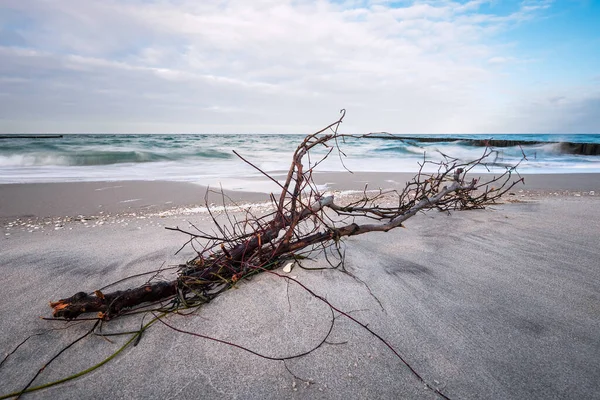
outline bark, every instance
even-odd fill
[[[136,288],[104,294],[99,291],[95,291],[94,295],[89,295],[84,292],[79,292],[68,298],[49,303],[53,310],[53,316],[56,318],[63,318],[69,320],[74,319],[84,313],[98,312],[101,319],[110,319],[111,316],[117,315],[123,310],[145,303],[158,301],[167,298],[176,294],[177,288],[177,281],[169,282],[160,281],[151,284],[147,284]]]

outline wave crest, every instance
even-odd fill
[[[180,161],[192,159],[227,159],[233,157],[229,154],[218,150],[207,149],[190,153],[178,153],[162,154],[153,152],[135,151],[101,151],[62,153],[52,152],[44,152],[6,155],[0,155],[0,166],[42,166],[46,165],[51,166],[88,166],[139,163],[148,163],[166,161]]]

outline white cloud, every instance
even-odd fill
[[[513,12],[500,15],[478,13],[479,7],[487,1],[415,1],[398,8],[385,1],[351,1],[332,3],[323,0],[253,1],[241,0],[219,1],[168,0],[156,1],[6,0],[3,6],[23,15],[31,22],[18,31],[28,45],[0,47],[0,92],[12,94],[0,99],[0,131],[152,131],[307,132],[335,118],[340,107],[348,108],[347,130],[384,130],[400,132],[469,132],[485,128],[497,131],[508,129],[495,108],[501,105],[493,94],[506,78],[501,66],[517,61],[508,48],[490,40],[498,31],[532,17],[549,2],[527,2]],[[28,79],[16,84],[5,79]]]

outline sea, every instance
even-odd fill
[[[229,134],[66,134],[61,137],[27,138],[5,135],[0,140],[0,183],[68,182],[85,181],[162,180],[191,182],[214,186],[226,181],[239,189],[252,189],[251,185],[243,184],[254,178],[260,178],[262,171],[278,178],[288,170],[294,151],[305,135]],[[416,172],[423,160],[438,161],[446,155],[465,161],[479,158],[486,149],[482,143],[488,140],[517,142],[517,144],[505,143],[503,147],[496,147],[497,152],[486,167],[495,172],[517,163],[525,156],[518,169],[521,173],[533,174],[550,173],[600,173],[600,155],[573,154],[572,149],[583,143],[600,146],[600,134],[582,134],[560,135],[549,134],[459,135],[406,135],[398,136],[383,134],[370,138],[348,138],[338,141],[339,147],[319,147],[306,163],[317,161],[331,149],[328,158],[317,167],[317,171]],[[247,163],[235,154],[234,150],[252,164]]]

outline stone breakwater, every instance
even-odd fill
[[[504,147],[525,146],[549,144],[558,144],[561,153],[567,154],[584,155],[590,155],[595,156],[600,155],[600,144],[596,143],[559,142],[536,141],[530,140],[516,140],[494,139],[470,139],[454,137],[434,137],[412,137],[387,135],[378,135],[374,137],[381,139],[408,141],[412,141],[425,143],[448,142],[458,142],[472,146],[483,147],[489,146],[492,147]]]

